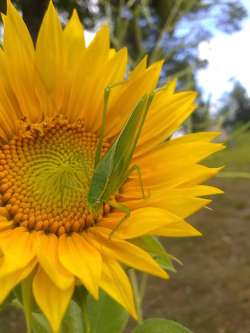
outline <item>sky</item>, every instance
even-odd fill
[[[250,96],[250,17],[245,19],[242,25],[242,30],[239,31],[230,35],[218,33],[208,42],[202,42],[199,46],[199,57],[204,60],[208,60],[208,65],[205,70],[200,70],[197,76],[198,82],[202,88],[205,98],[209,98],[212,104],[212,110],[216,110],[220,104],[221,99],[224,93],[231,90],[235,81],[240,81],[247,90]],[[243,0],[243,2],[250,15],[250,0]]]

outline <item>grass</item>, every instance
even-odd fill
[[[250,132],[246,132],[237,136],[233,139],[228,141],[226,144],[226,149],[216,154],[209,159],[208,160],[208,164],[212,166],[216,165],[219,166],[224,165],[225,168],[222,174],[229,175],[233,175],[237,176],[241,178],[250,178]]]

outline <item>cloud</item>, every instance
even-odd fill
[[[250,38],[249,40],[250,32],[250,20],[247,20],[244,25],[242,30],[231,35],[219,34],[213,38],[208,42],[202,42],[199,46],[199,57],[203,60],[207,60],[209,64],[207,68],[199,71],[198,76],[198,81],[206,96],[210,96],[213,103],[215,103],[219,100],[223,93],[231,90],[234,81],[240,81],[250,94]]]

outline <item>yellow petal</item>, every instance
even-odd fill
[[[199,184],[205,181],[218,173],[222,168],[209,168],[202,165],[196,164],[191,164],[185,165],[183,161],[183,164],[179,163],[177,164],[169,165],[164,169],[158,170],[160,169],[155,168],[154,172],[147,173],[142,171],[144,188],[149,191],[149,197],[151,191],[160,189],[165,188],[188,187]],[[138,198],[141,198],[140,189],[137,178],[132,182],[127,182],[123,187],[123,192],[128,194],[136,191],[139,193]],[[185,168],[182,167],[185,166]]]
[[[63,32],[64,43],[64,47],[66,48],[68,54],[74,56],[72,57],[76,57],[78,53],[82,51],[85,47],[84,32],[83,27],[79,19],[79,17],[76,10],[74,10],[70,19]]]
[[[208,186],[194,186],[196,187],[178,188],[169,189],[167,188],[163,188],[156,190],[151,190],[149,197],[143,200],[139,200],[129,199],[129,193],[128,196],[122,196],[123,200],[126,200],[126,205],[131,209],[138,209],[138,208],[151,206],[152,207],[158,207],[167,210],[173,214],[177,215],[181,218],[185,218],[190,215],[194,213],[203,207],[208,205],[212,200],[197,198],[197,196],[202,196],[206,195],[219,194],[223,193],[222,191],[216,188]],[[146,208],[142,208],[145,210]]]
[[[4,38],[3,45],[4,49],[10,57],[15,55],[20,62],[19,56],[24,54],[32,56],[34,49],[32,40],[26,25],[18,12],[12,4],[10,0],[7,0],[7,15],[3,16],[4,22]]]
[[[163,144],[156,150],[133,160],[133,163],[140,165],[144,188],[145,187],[149,192],[156,189],[168,188],[182,185],[181,182],[186,182],[187,180],[199,175],[204,172],[205,173],[210,171],[205,167],[195,164],[196,163],[202,160],[211,154],[224,149],[224,145],[211,143],[195,141],[194,143],[174,144],[169,143]],[[132,173],[129,178],[129,182],[123,186],[123,192],[125,192],[124,198],[132,192],[138,191],[137,197],[141,199],[141,190],[137,173]],[[211,170],[211,174],[213,175],[216,170]]]
[[[61,289],[67,289],[73,284],[74,280],[73,276],[65,269],[59,261],[58,255],[58,251],[59,243],[58,239],[55,235],[51,234],[45,235],[40,235],[40,245],[37,249],[37,257],[38,261],[43,269],[47,274],[56,286]]]
[[[170,140],[168,144],[168,142],[159,146],[160,147],[151,152],[146,155],[144,155],[140,158],[134,159],[135,163],[137,163],[141,166],[142,170],[147,169],[155,173],[157,172],[156,168],[165,170],[168,169],[168,166],[175,165],[179,163],[183,165],[185,162],[185,165],[191,164],[199,162],[215,152],[221,151],[225,147],[221,144],[209,143],[201,141],[196,141],[192,143],[186,143],[177,145],[175,144],[172,145]],[[145,170],[144,175],[145,177]]]
[[[154,230],[152,233],[152,235],[168,237],[184,237],[201,236],[201,233],[185,221],[182,221],[182,222],[170,225],[166,227],[159,228],[158,230]]]
[[[96,246],[100,245],[100,250],[105,251],[104,253],[108,256],[112,257],[127,265],[131,267],[166,279],[168,276],[166,272],[160,268],[160,267],[152,258],[148,253],[132,244],[126,241],[114,239],[113,238],[109,239],[110,231],[109,229],[100,228],[96,227],[91,230],[94,236],[93,241],[95,242]],[[115,239],[115,233],[114,236]]]
[[[71,237],[64,236],[60,237],[59,242],[59,258],[64,267],[70,272],[74,275],[80,279],[80,280],[92,295],[96,298],[98,298],[98,292],[99,284],[101,276],[101,270],[102,262],[101,257],[99,253],[84,237],[74,233]]]
[[[95,86],[99,81],[101,77],[105,74],[103,69],[108,60],[109,50],[109,31],[108,27],[104,25],[96,34],[94,39],[89,46],[84,52],[74,71],[69,97],[64,109],[69,110],[69,119],[75,121],[79,116],[84,117],[87,122],[86,124],[88,127],[88,120],[91,113],[86,108],[92,95],[95,91]]]
[[[107,123],[106,135],[110,138],[116,135],[120,130],[135,106],[142,97],[146,94],[151,93],[154,89],[158,81],[163,62],[157,62],[148,68],[138,76],[133,79],[128,80],[125,85],[115,88],[111,96],[109,105],[108,116],[109,121]],[[117,110],[121,110],[118,114]]]
[[[91,113],[88,113],[88,125],[93,131],[97,131],[101,127],[102,123],[102,116],[104,97],[104,91],[107,86],[110,85],[121,82],[124,78],[127,64],[127,49],[123,48],[117,52],[115,56],[110,59],[106,64],[103,64],[102,73],[98,73],[100,74],[95,77],[95,83],[88,97],[85,95],[84,111],[89,112],[86,110],[91,110]],[[115,94],[116,87],[111,90],[111,97]],[[83,117],[81,113],[79,113],[79,117]]]
[[[110,49],[109,52],[109,57],[107,58],[111,59],[114,55],[115,56],[117,52],[116,51],[115,49]]]
[[[183,189],[183,195],[192,196],[204,196],[218,194],[222,194],[224,193],[222,190],[212,186],[204,185],[197,185],[197,186],[186,188]],[[180,190],[181,192],[181,189]]]
[[[6,108],[6,105],[10,105],[10,101],[8,97],[5,94],[5,89],[6,88],[2,87],[0,88],[2,93],[0,104],[0,126],[1,130],[0,135],[6,142],[17,132],[18,124],[18,119],[14,111],[12,114],[13,107],[11,104],[10,108]]]
[[[109,55],[109,46],[110,42],[109,37],[109,29],[107,25],[103,25],[100,30],[96,33],[95,37],[90,44],[87,49],[86,55],[86,59],[89,63],[90,64],[95,64],[95,68],[90,69],[93,70],[91,71],[98,69],[99,66],[102,66],[103,62],[107,60]]]
[[[33,283],[33,293],[36,301],[38,305],[47,318],[54,332],[58,332],[59,330],[60,324],[69,303],[74,289],[74,283],[68,289],[62,290],[57,287],[50,279],[46,273],[41,269],[39,269],[34,278]]]
[[[2,261],[0,265],[0,278],[4,277],[27,266],[32,260],[35,256],[35,252],[34,241],[32,237],[29,232],[26,232],[17,228],[12,230],[7,231],[0,233],[0,248],[3,254]]]
[[[176,89],[177,84],[177,80],[175,79],[174,79],[170,81],[166,84],[165,90],[165,94],[166,92],[170,95],[174,94],[174,93]]]
[[[178,128],[191,113],[192,113],[195,108],[194,101],[197,95],[195,92],[183,92],[175,94],[170,98],[168,92],[163,91],[158,95],[156,99],[153,100],[148,116],[146,119],[136,153],[136,155],[142,154],[151,150],[165,140],[178,129]]]
[[[9,229],[13,226],[13,222],[11,221],[5,220],[5,221],[1,219],[0,222],[0,231],[3,231]]]
[[[67,117],[73,111],[66,107],[70,97],[72,85],[73,80],[77,71],[79,74],[79,64],[83,57],[84,52],[85,48],[84,33],[83,27],[80,21],[76,10],[74,10],[72,15],[68,23],[63,31],[63,49],[65,60],[65,64],[66,70],[64,73],[64,93],[62,105],[64,106],[64,111]],[[78,111],[77,115],[79,113],[79,109]]]
[[[147,66],[148,55],[147,57],[147,55],[143,57],[143,58],[137,65],[129,74],[129,80],[133,80],[140,76],[145,70]]]
[[[12,93],[12,103],[14,99],[18,103],[18,107],[13,114],[15,114],[18,110],[20,108],[22,115],[27,118],[28,121],[37,121],[41,119],[41,114],[39,114],[39,108],[37,108],[37,96],[34,87],[35,68],[34,63],[34,50],[33,43],[27,28],[20,15],[13,5],[8,0],[7,16],[3,17],[4,23],[4,45],[3,45],[5,57],[5,72],[9,87],[5,87],[8,89],[7,94]]]
[[[2,303],[6,297],[7,297],[10,292],[18,283],[24,279],[31,273],[34,268],[36,264],[36,260],[34,260],[31,262],[25,267],[1,278],[0,279],[0,286],[1,284],[0,293],[0,303]]]
[[[212,177],[218,174],[223,168],[224,167],[214,168],[208,168],[204,166],[200,165],[196,165],[196,169],[197,169],[193,174],[192,172],[189,178],[181,184],[186,187],[192,186],[203,183]]]
[[[52,1],[50,1],[47,11],[45,15],[38,35],[36,47],[36,64],[40,80],[48,96],[50,96],[53,105],[49,109],[45,110],[48,116],[53,116],[61,106],[61,100],[63,92],[64,70],[64,62],[63,45],[62,30],[58,15],[53,5]]]
[[[107,293],[126,309],[130,313],[133,318],[137,320],[137,315],[135,307],[133,294],[129,279],[124,271],[119,264],[115,261],[109,258],[105,257],[104,259],[103,266],[102,277],[100,287]]]
[[[149,208],[147,204],[147,207],[140,209],[135,210],[131,212],[131,216],[124,221],[122,223],[115,232],[115,237],[120,238],[126,239],[135,238],[144,235],[154,230],[167,225],[171,223],[175,223],[181,219],[166,210],[150,207]],[[109,218],[105,219],[97,225],[109,227],[107,226],[111,225],[112,229],[116,225],[109,222],[112,222],[112,217]],[[116,219],[116,223],[119,223],[123,216],[119,215]]]
[[[169,141],[169,144],[172,145],[187,143],[200,142],[210,142],[220,135],[222,134],[220,132],[216,132],[210,131],[212,132],[200,132],[189,134],[184,135],[180,137]]]

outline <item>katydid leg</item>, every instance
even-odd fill
[[[95,158],[95,166],[97,165],[100,159],[101,155],[101,150],[102,148],[105,131],[106,125],[107,112],[108,108],[108,103],[111,90],[111,89],[109,86],[105,88],[104,93],[104,103],[102,119],[102,126],[99,135],[98,145],[97,146]]]
[[[102,120],[102,125],[100,130],[98,143],[96,151],[95,160],[95,166],[97,165],[100,160],[101,156],[101,151],[103,143],[104,135],[105,135],[106,123],[108,107],[108,104],[111,91],[114,87],[118,86],[126,82],[127,81],[121,81],[123,82],[118,82],[107,86],[104,90],[104,102]]]
[[[140,167],[137,165],[135,164],[130,167],[132,168],[129,168],[127,174],[126,178],[128,178],[133,172],[137,172],[139,181],[139,183],[142,195],[142,199],[146,199],[149,195],[146,196],[145,193],[142,177],[142,175]]]
[[[111,201],[110,204],[113,208],[116,208],[125,214],[124,215],[122,218],[114,228],[111,232],[109,236],[110,239],[115,232],[126,219],[130,216],[131,210],[126,206],[120,203]]]

